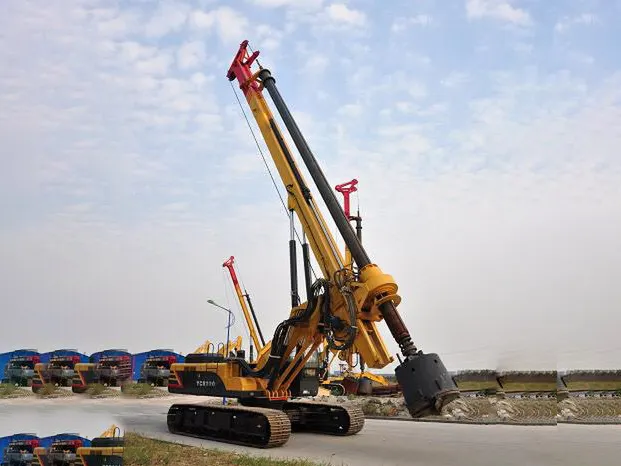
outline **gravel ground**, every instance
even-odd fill
[[[608,423],[621,424],[621,399],[597,398],[569,398],[558,403],[557,421],[563,423]]]
[[[518,398],[498,399],[494,397],[463,397],[445,406],[440,415],[424,417],[424,421],[518,425],[526,424],[531,425],[556,425],[557,405],[556,399],[536,399]],[[347,401],[360,405],[367,416],[372,417],[385,417],[411,419],[402,397],[377,397],[351,398],[327,396],[317,397],[318,400],[341,403]]]

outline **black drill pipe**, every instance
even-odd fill
[[[358,213],[358,216],[354,217],[352,217],[356,222],[356,235],[359,240],[362,241],[362,219]]]
[[[291,297],[292,308],[297,307],[300,303],[298,288],[297,256],[297,251],[295,237],[294,211],[290,210],[289,216],[290,220],[290,239],[289,244],[290,266]]]
[[[310,252],[308,243],[304,242],[302,245],[304,272],[306,292],[306,298],[307,302],[310,300],[312,279],[311,275]]]
[[[293,309],[300,304],[298,290],[297,263],[296,240],[290,240],[289,243],[290,265],[291,296],[291,303]]]
[[[261,329],[252,304],[249,294],[248,295],[247,293],[243,295],[247,302],[251,312],[256,328],[262,344],[262,346],[265,346],[265,341],[261,331]]]
[[[354,231],[344,213],[324,174],[318,164],[294,119],[275,85],[275,80],[268,69],[262,69],[258,76],[270,95],[294,142],[326,205],[337,227],[359,268],[371,264],[371,260],[358,240]]]
[[[268,69],[262,69],[259,73],[259,78],[272,99],[292,138],[331,215],[353,258],[360,269],[372,263],[345,214],[312,152],[276,86],[275,80]],[[399,345],[405,357],[415,354],[416,350],[408,331],[392,300],[382,304],[379,308],[391,333]]]

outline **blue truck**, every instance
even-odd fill
[[[0,354],[0,383],[5,383],[23,387],[30,386],[33,378],[35,365],[40,362],[40,353],[34,349],[19,349],[9,352]]]
[[[111,387],[118,387],[131,380],[132,372],[132,360],[131,355],[126,349],[108,349],[91,354],[87,362],[84,363],[80,362],[74,365],[74,373],[72,385],[72,391],[75,393],[84,393],[90,384],[100,384]]]
[[[153,386],[163,387],[167,387],[170,374],[170,368],[172,364],[184,362],[185,357],[168,349],[156,349],[132,355],[132,381],[149,384]]]
[[[90,357],[73,349],[59,349],[57,350],[41,354],[39,363],[35,365],[32,387],[33,392],[37,393],[41,391],[45,384],[51,384],[55,386],[67,387],[71,387],[75,371],[75,365],[79,363],[88,363]]]
[[[38,464],[34,455],[34,451],[40,444],[40,440],[37,435],[28,433],[20,433],[4,437],[0,437],[0,466],[34,466]]]
[[[33,464],[40,466],[74,466],[82,463],[78,455],[78,449],[82,447],[91,447],[91,441],[76,434],[70,433],[60,433],[52,436],[41,438],[38,447],[34,449],[34,454],[35,458],[38,462]]]

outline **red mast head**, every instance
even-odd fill
[[[227,73],[227,78],[231,81],[238,80],[240,88],[244,92],[245,96],[251,88],[257,91],[260,91],[260,85],[253,77],[251,66],[258,57],[260,52],[256,51],[249,55],[247,50],[248,44],[248,40],[244,40],[240,45],[239,49],[233,60]]]
[[[348,182],[340,184],[335,187],[336,191],[340,192],[344,197],[344,211],[347,218],[351,220],[350,209],[350,194],[357,191],[356,185],[358,184],[358,179],[354,179]]]
[[[238,286],[238,282],[234,268],[233,264],[234,262],[234,256],[230,256],[230,258],[223,263],[223,267],[224,267],[228,268],[231,278],[233,282],[234,286]]]

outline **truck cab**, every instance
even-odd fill
[[[37,440],[18,440],[10,443],[4,450],[0,466],[32,466],[34,458],[34,450],[38,445]]]
[[[38,358],[35,356],[22,356],[10,360],[5,367],[3,382],[9,383],[16,386],[25,387],[30,385],[34,376],[34,370],[35,366],[38,362]]]

